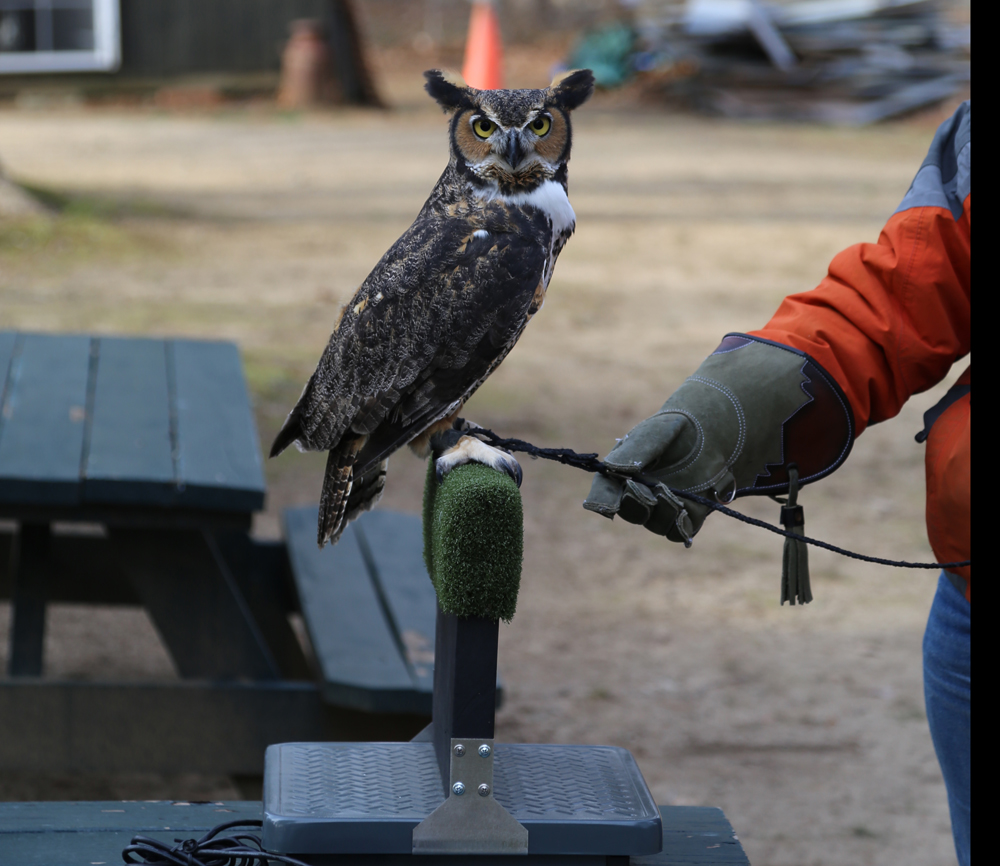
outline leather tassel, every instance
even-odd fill
[[[786,537],[784,543],[781,588],[781,605],[787,601],[793,606],[798,602],[805,605],[813,600],[811,589],[808,560],[808,546],[803,542]],[[799,473],[796,464],[790,464],[788,469],[789,473],[789,495],[787,501],[782,504],[780,521],[786,530],[804,536],[804,508],[797,503]]]

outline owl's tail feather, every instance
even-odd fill
[[[345,516],[353,484],[353,467],[359,452],[367,437],[363,436],[355,438],[345,437],[329,452],[319,506],[318,534],[317,541],[321,549],[328,541],[335,544],[347,523]]]
[[[376,504],[384,491],[388,460],[383,460],[362,476],[354,479],[347,501],[344,521],[345,525],[367,511],[371,510]]]

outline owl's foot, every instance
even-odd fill
[[[436,474],[439,482],[451,471],[459,466],[473,462],[482,464],[499,471],[505,472],[520,487],[522,479],[522,471],[518,462],[510,453],[487,444],[474,435],[470,435],[459,429],[453,429],[435,435],[431,440],[435,461]],[[465,422],[464,429],[474,430],[476,425]]]

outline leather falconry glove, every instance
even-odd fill
[[[808,355],[790,347],[742,334],[730,334],[654,415],[635,426],[605,458],[605,462],[624,477],[638,473],[653,476],[661,483],[654,489],[631,478],[619,479],[597,475],[583,507],[612,519],[616,515],[675,541],[689,544],[711,509],[671,493],[670,488],[726,503],[739,496],[757,494],[772,495],[797,490],[798,484],[812,482],[833,472],[846,458],[853,444],[855,424],[850,406],[836,381]]]

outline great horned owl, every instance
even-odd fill
[[[511,456],[453,428],[461,407],[511,350],[530,318],[541,308],[558,254],[575,228],[575,215],[567,196],[567,167],[571,146],[570,112],[590,98],[594,75],[586,69],[559,77],[545,90],[476,90],[437,70],[425,73],[427,91],[450,116],[450,161],[411,227],[394,243],[343,310],[316,369],[275,440],[270,453],[273,458],[294,441],[302,450],[329,450],[319,512],[318,544],[337,540],[347,522],[374,505],[383,490],[388,456],[408,442],[420,456],[427,456],[432,436],[444,434],[450,447],[436,460],[439,476],[464,462],[478,461],[506,471],[520,484],[520,467]]]

